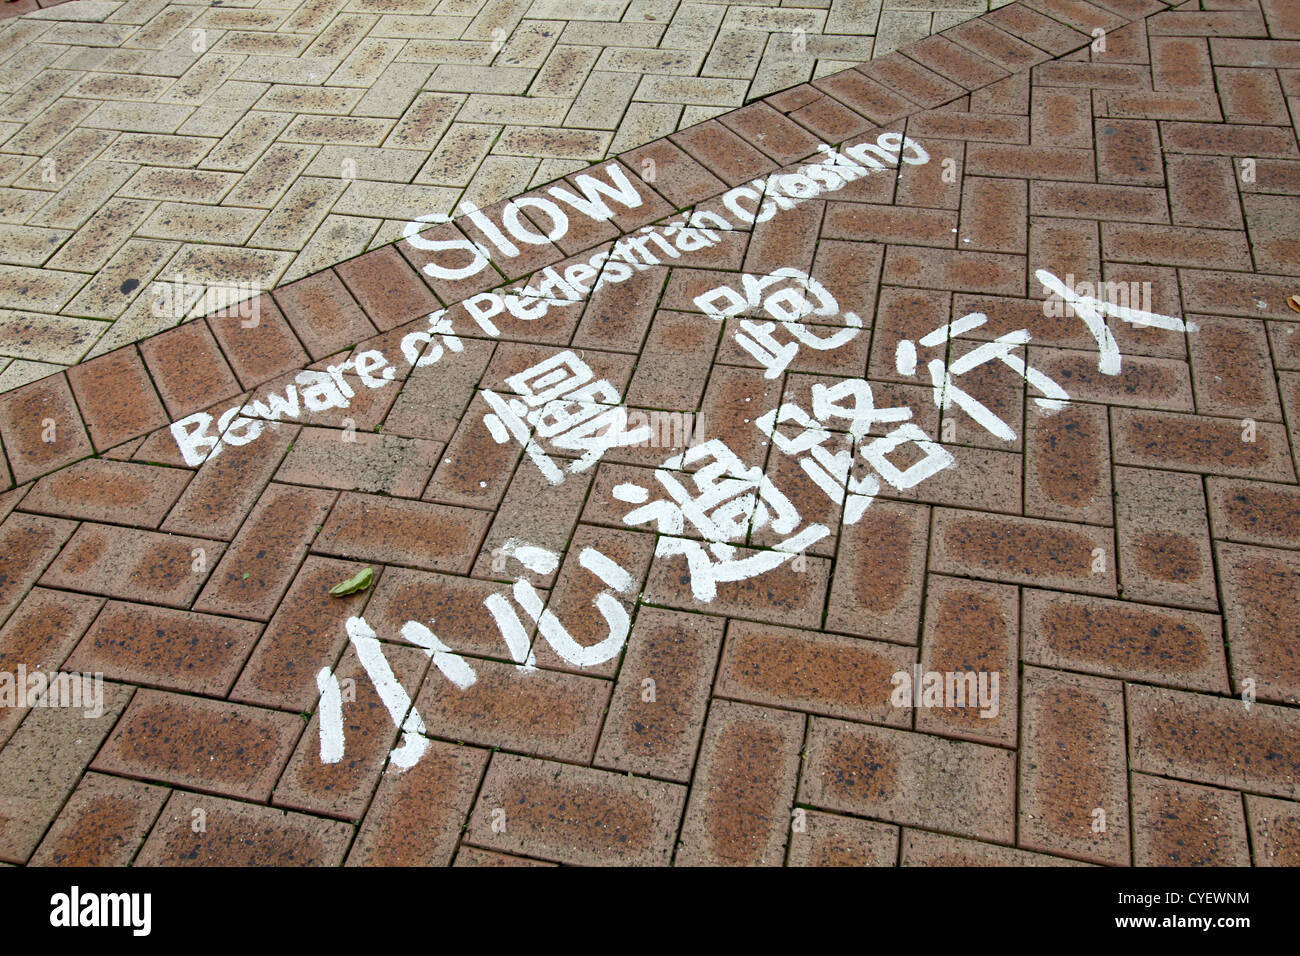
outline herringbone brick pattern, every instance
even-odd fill
[[[0,22],[0,393],[205,313],[217,302],[245,299],[398,239],[408,221],[472,202],[482,207],[807,79],[838,71],[987,10],[990,0],[810,0],[788,7],[766,0],[739,3],[656,0],[241,0],[216,4],[201,0],[81,0],[42,11],[23,0],[0,11],[28,15]]]
[[[612,163],[318,273],[262,298],[256,318],[212,315],[0,397],[0,437],[13,481],[0,498],[0,670],[103,672],[102,715],[55,707],[0,710],[0,859],[18,863],[1051,865],[1294,865],[1300,861],[1300,359],[1296,331],[1300,18],[1281,0],[1169,5],[1153,0],[1023,0],[861,67],[831,74],[624,154]],[[337,597],[328,590],[370,568],[371,585]],[[955,674],[981,706],[945,691]]]

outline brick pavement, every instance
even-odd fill
[[[450,213],[464,202],[486,206],[787,87],[836,72],[963,21],[1007,0],[691,0],[107,0],[19,0],[1,5],[0,54],[0,393],[212,311],[221,301],[239,302],[397,240],[411,217]]]
[[[1155,0],[1022,0],[868,64],[815,80],[624,154],[612,163],[318,273],[261,298],[256,318],[211,315],[0,396],[0,440],[9,476],[0,495],[0,672],[103,674],[98,716],[48,705],[0,709],[0,860],[16,863],[959,865],[1292,865],[1300,860],[1300,389],[1297,222],[1300,17],[1282,0],[1166,4]],[[929,673],[970,700],[898,690]],[[368,567],[374,583],[344,597],[327,592]]]

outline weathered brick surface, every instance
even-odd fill
[[[853,638],[844,638],[736,621],[731,625],[716,685],[717,694],[743,701],[904,727],[910,718],[910,707],[893,707],[888,700],[893,689],[891,678],[897,671],[908,671],[915,658],[907,648]]]
[[[1026,849],[1057,853],[1093,862],[1119,864],[1128,862],[1130,851],[1129,801],[1124,748],[1124,697],[1121,683],[1035,669],[1026,669],[1023,680],[1024,736],[1019,798],[1019,845]]]
[[[1212,692],[1226,692],[1227,680],[1220,620],[1215,615],[1046,591],[1024,590],[1025,619],[1023,657],[1028,662],[1049,667],[1059,667],[1113,677],[1152,681]]]
[[[1296,715],[1294,709],[1257,702],[1248,712],[1241,701],[1131,684],[1126,693],[1131,768],[1176,778],[1292,799],[1300,792],[1300,776],[1297,772]]]
[[[102,690],[102,711],[73,706],[33,708],[0,754],[0,860],[11,863],[25,863],[41,840],[49,824],[54,820],[133,695],[134,687],[106,682]]]
[[[1297,838],[1300,828],[1300,804],[1247,794],[1245,800],[1252,841],[1254,864],[1261,866],[1294,866],[1300,859],[1300,842]]]
[[[228,693],[262,629],[254,622],[134,604],[110,601],[65,663],[66,669],[91,673],[101,672],[109,679],[150,685],[186,692],[218,696]]]
[[[1297,857],[1300,364],[1296,295],[1300,23],[1285,3],[1021,0],[959,23],[978,3],[760,7],[510,4],[374,16],[314,2],[285,11],[215,10],[204,15],[232,52],[180,67],[170,51],[182,10],[159,13],[123,51],[78,52],[81,33],[136,34],[129,20],[34,27],[61,39],[53,83],[27,51],[0,62],[6,124],[0,173],[0,853],[10,863],[406,865],[1294,865]],[[105,715],[93,719],[27,691],[60,671],[104,675]],[[173,277],[255,298],[226,312]],[[368,568],[369,585],[346,596],[329,590]],[[943,34],[893,48],[923,24]],[[622,447],[618,427],[652,435]],[[41,179],[47,157],[69,182]],[[1079,299],[1066,307],[1047,272]]]
[[[338,600],[328,594],[330,588],[353,577],[364,568],[362,564],[309,556],[302,565],[246,664],[230,696],[232,700],[272,706],[283,703],[294,709],[305,709],[319,697],[315,678],[320,667],[333,665],[347,640],[344,628],[347,619],[362,612],[371,594],[362,592]]]
[[[1100,594],[1115,594],[1114,550],[1110,531],[1089,526],[988,515],[977,515],[941,508],[935,512],[930,567],[935,571],[1014,583],[1052,585],[1065,589]]]
[[[804,716],[797,714],[720,701],[711,706],[691,795],[684,817],[681,842],[675,858],[678,865],[780,865],[789,836],[798,764],[804,737]]]
[[[1116,523],[1123,594],[1127,599],[1179,605],[1215,612],[1219,608],[1209,537],[1205,503],[1200,480],[1194,475],[1124,467],[1114,469],[1116,494]]]
[[[341,864],[353,829],[342,821],[333,821],[232,800],[174,790],[139,854],[136,863],[146,866],[198,866],[222,864],[236,866],[325,866]],[[202,812],[203,830],[195,827],[197,813]]]
[[[0,397],[0,436],[16,483],[24,482],[91,454],[92,450],[86,431],[67,382],[61,375],[35,382]]]
[[[353,681],[355,699],[343,703],[344,754],[340,761],[325,764],[320,758],[320,713],[309,723],[276,786],[271,802],[277,806],[356,821],[363,815],[390,750],[399,734],[374,685],[370,682],[354,648],[350,647],[334,670],[340,681]],[[396,680],[410,696],[417,688],[428,662],[426,656],[414,647],[387,648],[386,656]]]
[[[965,834],[998,843],[1009,843],[1013,834],[1009,812],[1014,800],[1014,756],[1008,751],[911,732],[816,718],[809,727],[808,750],[798,798],[799,802],[826,809],[876,817],[896,823]]]
[[[202,791],[265,801],[302,729],[300,718],[287,713],[144,689],[138,693],[93,762],[96,770],[159,781]]]
[[[1018,717],[1017,665],[1020,616],[1015,587],[954,579],[931,575],[928,580],[925,634],[923,638],[919,673],[955,674],[957,682],[950,700],[947,695],[935,703],[922,696],[922,706],[915,709],[917,729],[952,737],[1004,746],[1016,746]]]
[[[626,865],[641,863],[668,864],[685,800],[684,787],[581,767],[548,763],[525,757],[497,754],[492,758],[465,835],[467,843],[561,862]]]
[[[88,772],[55,820],[31,859],[31,865],[50,866],[124,866],[132,861],[167,799],[168,792],[164,787]]]
[[[165,424],[167,416],[137,350],[127,347],[71,369],[67,375],[91,440],[99,450],[106,449]]]
[[[41,672],[48,676],[57,672],[103,604],[103,599],[34,587],[0,630],[0,669],[11,675],[16,675],[20,666],[30,673]],[[0,742],[8,738],[19,725],[28,712],[27,702],[14,701],[0,710]]]
[[[312,546],[318,552],[352,559],[409,564],[431,570],[467,571],[478,543],[486,530],[487,515],[461,508],[347,493],[338,500]]]
[[[489,751],[430,740],[429,749],[418,765],[405,771],[389,771],[383,776],[347,859],[348,865],[446,865],[455,851],[463,823],[468,817],[472,801],[489,759]]]
[[[680,782],[689,781],[701,733],[716,664],[723,640],[723,624],[718,618],[650,608],[641,608],[611,698],[595,759],[595,765]]]
[[[1241,796],[1236,793],[1143,775],[1133,775],[1134,861],[1138,866],[1249,866],[1250,856]]]
[[[928,507],[880,502],[873,506],[857,524],[845,530],[842,541],[843,557],[837,564],[831,586],[826,625],[829,630],[909,644],[916,644],[921,610],[922,576],[925,558],[922,541],[931,516]]]
[[[189,482],[191,475],[185,471],[117,461],[88,459],[40,479],[24,499],[22,507],[27,511],[100,522],[109,522],[147,528],[156,528]]]
[[[1234,690],[1241,692],[1247,680],[1252,681],[1258,698],[1292,704],[1300,703],[1300,645],[1289,623],[1300,609],[1300,587],[1296,584],[1300,560],[1295,551],[1267,549],[1220,542],[1216,549],[1224,595],[1227,642],[1232,665]]]
[[[219,542],[86,522],[82,524],[41,579],[43,584],[124,599],[146,601],[179,608],[190,606],[217,561],[225,550],[225,545]]]
[[[795,814],[792,819],[792,829],[787,859],[787,866],[833,867],[892,866],[896,862],[898,850],[898,830],[894,827],[860,819],[813,811],[804,811],[802,818]]]

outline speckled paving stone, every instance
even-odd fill
[[[0,397],[0,436],[16,481],[22,482],[49,472],[60,466],[90,455],[92,449],[67,382],[61,375],[38,381]]]
[[[65,663],[66,668],[88,673],[103,673],[108,679],[155,686],[186,692],[218,696],[227,693],[262,629],[253,622],[134,604],[110,601]]]
[[[1026,662],[1113,677],[1149,681],[1223,694],[1228,688],[1221,622],[1217,615],[1047,591],[1023,589],[1024,620],[1022,657]]]
[[[20,666],[30,674],[40,671],[47,675],[57,672],[103,604],[103,599],[34,587],[0,630],[0,669],[11,675],[16,675]],[[19,725],[29,709],[14,700],[13,705],[0,709],[0,742],[7,739]]]
[[[1124,748],[1124,697],[1121,683],[1026,667],[1022,699],[1024,718],[1024,747],[1020,774],[1019,845],[1026,849],[1049,852],[1093,862],[1116,864],[1128,863],[1130,852],[1129,800]]]
[[[1008,815],[1014,800],[1014,756],[1008,751],[911,732],[813,717],[809,726],[807,751],[797,799],[800,804],[835,811],[865,815],[898,823],[956,832],[999,843],[1010,843],[1014,833]]]
[[[178,608],[189,607],[226,547],[219,542],[86,522],[82,524],[42,578],[43,584],[129,600],[148,601]]]
[[[296,488],[272,483],[263,494],[214,571],[210,580],[192,606],[199,611],[235,615],[265,620],[270,618],[335,500],[334,493],[325,490]]]
[[[91,521],[131,525],[144,528],[156,528],[189,482],[191,475],[186,471],[126,462],[88,459],[40,479],[24,499],[23,510]]]
[[[0,526],[0,593],[0,614],[6,617],[18,604],[31,586],[59,553],[60,549],[77,527],[73,521],[11,513]]]
[[[1296,714],[1292,708],[1255,702],[1248,711],[1243,701],[1130,684],[1126,691],[1130,764],[1133,769],[1213,785],[1225,785],[1252,792],[1292,799],[1300,792],[1300,755],[1297,751]]]
[[[360,614],[370,596],[368,590],[337,599],[328,593],[330,588],[355,576],[365,565],[310,556],[303,563],[249,658],[230,696],[232,700],[274,706],[286,705],[296,710],[305,711],[320,697],[315,678],[320,668],[333,665],[346,641],[345,623],[349,617]]]
[[[1250,861],[1242,799],[1238,793],[1136,774],[1133,778],[1134,862],[1140,866],[1247,866]]]
[[[129,864],[135,856],[167,799],[168,792],[164,787],[88,772],[57,817],[29,862],[41,866],[120,866]]]
[[[1204,496],[1200,480],[1194,475],[1134,468],[1115,468],[1116,522],[1123,597],[1128,599],[1176,604],[1214,612],[1219,606],[1209,540]]]
[[[341,864],[353,831],[348,824],[207,795],[174,791],[136,858],[137,866],[328,866]]]
[[[138,353],[133,347],[118,350],[78,366],[67,375],[92,441],[98,449],[110,448],[167,423],[167,415]]]
[[[338,501],[313,544],[314,550],[339,557],[413,565],[429,570],[466,572],[487,528],[488,516],[481,512],[448,506],[345,493]]]
[[[685,800],[685,788],[641,778],[499,753],[493,756],[470,819],[465,840],[480,846],[562,862],[593,864],[668,864]]]
[[[122,774],[204,791],[265,801],[304,725],[297,715],[212,700],[141,689],[92,765],[101,772]]]
[[[322,762],[321,714],[319,709],[307,726],[275,789],[271,802],[276,806],[355,821],[364,814],[375,783],[399,735],[392,718],[357,656],[355,648],[350,646],[333,670],[341,685],[353,687],[343,705],[343,755],[337,762]],[[383,652],[397,682],[409,695],[416,689],[428,663],[427,655],[412,647],[391,647]]]
[[[88,736],[78,715],[16,699],[0,713],[0,786],[8,793],[0,862],[425,865],[1266,865],[1294,861],[1299,689],[1293,644],[1300,356],[1294,309],[1299,152],[1290,128],[1300,28],[1270,3],[1167,12],[1154,0],[1019,0],[987,13],[965,0],[932,9],[731,9],[692,4],[652,22],[654,5],[408,10],[381,18],[314,1],[280,10],[216,9],[203,15],[231,52],[177,59],[166,45],[189,13],[164,11],[121,51],[135,24],[60,23],[33,37],[0,25],[0,84],[14,87],[0,163],[1,288],[11,307],[0,328],[0,672],[103,671],[111,715]],[[571,349],[652,439],[601,450],[567,432],[582,406],[521,384]],[[706,587],[702,560],[771,560],[763,574]],[[882,479],[870,503],[838,495],[839,450],[857,452],[848,475]],[[1061,305],[1040,269],[1108,304],[1102,317]],[[176,443],[202,416],[223,445],[201,464]],[[481,389],[522,403],[529,433],[501,429]],[[736,455],[741,481],[684,452],[713,439]],[[725,515],[736,550],[673,554],[673,538],[705,545]],[[330,674],[339,682],[344,754],[329,764],[334,716]],[[777,35],[794,23],[813,30],[805,63]],[[781,550],[790,529],[827,528],[798,554]],[[226,312],[198,287],[219,284],[248,303]],[[674,508],[671,482],[718,499]],[[369,587],[337,597],[329,589],[369,568]],[[540,445],[566,471],[552,482],[532,455]],[[862,329],[827,348],[852,311]],[[755,423],[778,409],[780,440]],[[923,455],[947,465],[920,478]]]
[[[1250,827],[1255,866],[1295,866],[1300,858],[1300,804],[1247,794],[1244,798]]]
[[[1300,606],[1300,587],[1296,578],[1300,571],[1300,555],[1293,551],[1266,549],[1221,542],[1216,549],[1225,596],[1225,624],[1228,648],[1233,670],[1233,689],[1241,693],[1247,680],[1253,681],[1255,692],[1260,699],[1290,704],[1300,703],[1300,646],[1293,623]]]
[[[675,861],[677,865],[781,865],[794,818],[792,811],[800,751],[803,743],[805,718],[799,714],[716,700],[711,706]]]
[[[455,850],[490,755],[488,750],[430,741],[428,750],[416,766],[407,770],[385,772],[347,859],[348,865],[446,865]],[[468,848],[462,848],[456,858],[460,866]]]
[[[908,673],[912,688],[919,677],[922,683],[921,706],[915,709],[915,725],[918,730],[990,744],[1015,746],[1019,714],[1016,664],[1021,627],[1016,589],[1009,586],[930,575],[927,584],[927,610],[919,672]],[[942,674],[943,695],[933,702],[925,696],[926,674]],[[952,693],[947,692],[951,673]]]
[[[731,623],[715,689],[718,696],[765,705],[896,726],[909,726],[911,706],[894,707],[889,700],[894,689],[893,675],[901,671],[910,672],[916,656],[910,649],[880,642],[826,635],[780,627],[737,621]]]
[[[226,540],[233,538],[273,475],[286,449],[294,442],[299,430],[297,426],[283,425],[264,429],[257,443],[243,446],[227,446],[216,456],[210,457],[200,466],[163,523],[162,530],[170,533],[210,536]]]
[[[896,864],[898,851],[898,828],[866,820],[809,810],[796,810],[792,815],[791,833],[786,865],[810,867],[839,867],[892,866]]]
[[[1209,478],[1206,482],[1207,499],[1216,538],[1272,547],[1295,547],[1300,544],[1300,488],[1276,484]]]
[[[902,866],[971,867],[1025,867],[1087,865],[1072,860],[990,844],[948,835],[909,829],[904,829],[901,844],[901,862]]]
[[[50,822],[54,819],[133,694],[134,688],[114,683],[103,683],[98,708],[92,687],[90,708],[71,706],[35,706],[0,753],[0,848],[0,860],[24,864],[38,844]]]
[[[642,607],[639,611],[614,689],[595,758],[595,765],[684,783],[689,781],[705,717],[715,664],[722,644],[724,621],[714,617]]]
[[[611,688],[610,682],[590,677],[545,670],[519,671],[514,664],[476,659],[469,664],[478,678],[472,686],[461,689],[438,669],[431,670],[414,704],[428,723],[454,739],[485,746],[499,744],[511,750],[559,760],[587,763],[591,760]]]
[[[935,571],[1014,583],[1049,585],[1068,590],[1107,595],[1115,594],[1114,554],[1111,531],[1088,526],[937,509],[935,515],[930,567]]]

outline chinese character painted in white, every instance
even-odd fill
[[[425,724],[406,691],[394,675],[373,629],[362,617],[351,617],[345,625],[350,642],[396,727],[403,731],[399,743],[389,754],[390,765],[403,770],[415,765],[429,746]],[[340,684],[330,668],[322,668],[315,677],[320,697],[319,716],[320,755],[322,763],[338,763],[343,759],[345,747]],[[477,681],[477,675],[465,661],[442,643],[426,626],[409,620],[400,631],[403,639],[422,648],[441,672],[463,691]]]
[[[946,410],[956,405],[993,435],[1005,441],[1013,441],[1016,437],[1014,430],[971,395],[954,384],[954,379],[990,361],[1000,361],[1018,374],[1029,384],[1041,392],[1042,396],[1034,399],[1039,406],[1049,410],[1059,410],[1068,402],[1069,396],[1060,386],[1042,372],[1029,367],[1022,358],[1011,353],[1031,340],[1029,330],[1021,329],[980,344],[948,364],[938,357],[926,363],[932,382],[935,404]],[[919,339],[920,345],[927,348],[936,348],[964,333],[985,324],[988,319],[984,313],[970,313],[931,332]],[[900,374],[911,376],[917,372],[917,344],[903,338],[896,346],[895,365]]]
[[[627,414],[616,388],[605,379],[597,379],[592,369],[574,352],[568,349],[506,379],[507,386],[520,397],[502,397],[487,389],[479,391],[492,410],[483,420],[496,443],[503,444],[513,439],[522,445],[550,484],[557,485],[564,481],[564,471],[543,448],[543,442],[554,450],[582,452],[581,456],[568,465],[569,473],[579,473],[593,466],[609,448],[639,444],[651,438],[651,428],[647,425],[627,431]]]
[[[783,268],[764,276],[742,274],[740,290],[728,285],[719,286],[695,298],[694,303],[710,318],[721,320],[761,307],[775,322],[744,319],[739,321],[740,331],[735,333],[736,342],[756,359],[765,370],[765,378],[777,378],[797,356],[800,344],[816,350],[832,350],[854,339],[862,329],[862,319],[852,311],[843,314],[845,327],[824,338],[816,334],[800,320],[809,316],[826,317],[838,315],[840,310],[837,301],[822,284],[796,268]],[[775,335],[778,323],[794,340],[782,343]]]
[[[593,667],[616,656],[625,644],[630,630],[630,615],[615,594],[629,595],[636,590],[636,580],[624,568],[594,548],[584,548],[579,557],[580,564],[606,586],[592,602],[609,624],[609,634],[594,645],[580,645],[543,601],[536,589],[524,578],[516,578],[512,591],[514,598],[562,660],[579,667]],[[349,640],[395,725],[403,734],[389,756],[390,764],[401,771],[414,766],[429,747],[426,726],[407,692],[395,676],[372,627],[361,617],[352,617],[345,624]],[[330,667],[318,671],[320,758],[323,763],[339,763],[343,758],[345,750],[341,685]],[[406,621],[400,632],[402,639],[423,649],[438,670],[459,690],[465,690],[477,683],[477,674],[467,661],[444,644],[429,628],[416,620]],[[520,671],[537,670],[528,631],[505,596],[496,592],[483,601],[502,634],[511,655]],[[558,554],[511,538],[502,549],[531,571],[547,575],[559,566]]]
[[[616,657],[626,642],[630,628],[630,615],[615,594],[631,594],[637,586],[632,575],[615,562],[594,548],[585,548],[579,556],[579,564],[607,586],[594,599],[594,605],[605,619],[609,629],[606,637],[592,645],[579,644],[550,609],[545,609],[542,597],[528,580],[516,577],[511,593],[516,603],[537,626],[540,634],[564,661],[579,667],[593,667]],[[494,593],[484,601],[506,643],[518,670],[529,671],[537,669],[527,629],[504,594]],[[505,546],[512,556],[529,570],[539,574],[549,574],[558,567],[559,557],[549,550],[510,539]]]
[[[707,603],[716,597],[716,584],[747,579],[775,569],[830,533],[826,526],[810,523],[794,534],[803,520],[789,500],[763,473],[759,466],[747,467],[721,440],[713,439],[674,457],[654,472],[667,497],[650,501],[650,489],[631,483],[620,484],[611,491],[616,499],[637,506],[622,519],[628,525],[654,524],[661,536],[655,551],[658,556],[685,555],[691,576],[691,590],[696,599]],[[742,558],[732,542],[743,541],[750,529],[758,530],[769,525],[776,533],[789,536],[771,550],[760,550]],[[666,469],[706,462],[694,473],[678,475]],[[681,537],[689,522],[704,541]]]
[[[812,385],[812,416],[794,403],[786,403],[758,418],[755,424],[783,453],[796,457],[802,470],[837,504],[843,504],[843,523],[851,526],[858,521],[880,491],[880,479],[900,490],[910,488],[954,463],[955,459],[944,447],[930,440],[918,425],[907,420],[913,415],[910,408],[875,408],[871,386],[865,380],[845,380],[832,386]],[[854,453],[845,447],[833,452],[828,446],[833,434],[825,426],[834,419],[847,420],[849,437],[871,470],[858,479],[852,476]],[[905,469],[898,469],[887,456],[907,443],[913,443],[923,456]],[[866,438],[874,422],[888,423],[903,422],[883,436],[867,442]],[[784,433],[779,426],[792,422],[802,430],[792,436]],[[852,404],[836,404],[847,399]]]
[[[1104,316],[1110,316],[1137,326],[1160,328],[1175,331],[1195,331],[1195,326],[1185,323],[1181,318],[1148,312],[1081,294],[1051,273],[1041,269],[1035,271],[1035,277],[1052,295],[1049,302],[1065,310],[1071,310],[1083,320],[1099,349],[1099,372],[1109,375],[1119,375],[1121,368],[1121,354]]]

